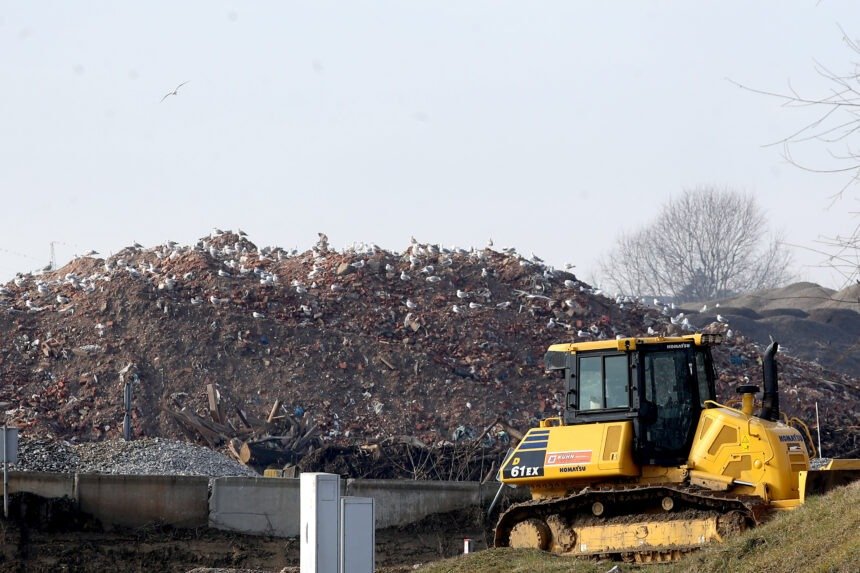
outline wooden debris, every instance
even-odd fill
[[[220,393],[214,388],[213,384],[207,384],[207,392],[210,415],[213,421],[223,425],[224,419],[220,404]]]
[[[281,403],[281,399],[276,399],[274,403],[267,419],[267,423],[272,423],[280,407]]]

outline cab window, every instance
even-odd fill
[[[709,366],[706,361],[705,353],[700,350],[696,352],[696,366],[700,405],[704,406],[704,401],[715,399],[709,383],[713,376],[709,376]]]
[[[629,404],[629,369],[626,355],[604,355],[583,357],[579,359],[579,377],[578,410],[593,410],[617,408],[626,408]]]

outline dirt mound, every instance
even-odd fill
[[[692,314],[691,323],[703,326],[717,319],[717,312],[732,329],[741,332],[759,344],[766,345],[772,338],[782,342],[791,353],[799,358],[824,365],[830,369],[847,374],[855,378],[860,377],[860,356],[857,343],[860,334],[860,286],[855,285],[837,292],[812,283],[796,283],[782,288],[748,294],[725,300],[686,304],[682,307]]]
[[[748,308],[758,312],[774,309],[783,308],[799,309],[808,312],[812,309],[829,302],[836,291],[810,282],[799,282],[784,287],[751,293],[720,301],[721,306]]]
[[[249,418],[294,416],[314,427],[325,444],[344,446],[406,434],[425,444],[470,440],[497,417],[522,430],[563,408],[563,387],[544,372],[542,358],[550,343],[659,333],[678,334],[687,328],[666,309],[623,298],[610,299],[569,273],[509,250],[444,248],[415,241],[401,254],[362,244],[338,253],[329,249],[324,236],[314,249],[301,253],[256,246],[240,233],[216,233],[189,247],[170,243],[149,248],[130,247],[107,259],[79,259],[58,270],[38,275],[21,275],[0,289],[0,326],[7,335],[0,343],[0,402],[9,420],[25,433],[87,442],[121,437],[124,387],[128,381],[133,389],[131,424],[134,436],[189,438],[170,411],[210,417],[208,384],[216,390],[225,419],[219,422],[240,432]],[[785,400],[786,410],[811,421],[812,395],[825,407],[827,425],[834,431],[828,453],[857,446],[858,414],[844,406],[847,394],[856,405],[857,380],[788,358],[783,371],[800,398]],[[736,364],[726,360],[721,395],[730,400],[738,378],[760,379],[755,341],[737,332],[724,353],[746,357]],[[496,427],[484,437],[488,445],[498,444],[506,436]],[[822,377],[839,383],[833,388],[820,385]]]
[[[831,296],[829,301],[822,303],[819,307],[826,308],[841,308],[856,311],[860,308],[860,284],[854,284],[843,289],[835,293]]]

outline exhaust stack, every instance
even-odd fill
[[[762,365],[763,367],[763,378],[764,392],[762,400],[762,407],[759,417],[771,421],[778,421],[780,416],[779,395],[777,376],[777,363],[775,357],[778,351],[779,343],[774,340],[767,348],[764,354]]]

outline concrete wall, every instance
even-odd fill
[[[261,478],[225,477],[212,480],[212,491],[209,501],[209,525],[214,528],[253,534],[263,534],[281,537],[294,537],[299,535],[300,480],[285,478]]]
[[[209,505],[209,527],[253,534],[264,534],[285,537],[299,536],[300,480],[283,478],[229,478],[214,479]],[[374,498],[376,503],[376,529],[412,523],[434,513],[442,513],[475,505],[488,505],[498,489],[498,484],[483,486],[475,482],[439,482],[404,480],[349,480],[342,487],[342,495]]]
[[[10,472],[10,492],[29,492],[45,497],[67,497],[77,500],[81,510],[94,516],[107,526],[114,525],[137,527],[158,521],[180,527],[198,527],[208,525],[214,528],[253,534],[293,537],[299,535],[300,480],[285,478],[254,478],[226,477],[211,480],[211,495],[209,478],[184,476],[126,476],[94,474],[55,474],[32,472]],[[475,482],[441,482],[402,480],[351,480],[342,484],[341,495],[375,498],[376,507],[376,529],[404,525],[436,513],[442,513],[474,505],[488,506],[499,486],[494,483],[483,486]]]
[[[208,519],[208,490],[209,478],[192,476],[163,476],[84,474],[76,474],[76,492],[80,510],[96,517],[105,525],[111,524],[136,527],[156,522],[161,522],[180,527],[195,527],[206,526]]]
[[[419,520],[431,514],[447,512],[473,505],[486,505],[491,501],[498,488],[498,484],[482,487],[478,482],[445,482],[402,480],[373,480],[349,479],[347,483],[344,495],[374,498],[376,505],[376,529],[408,524]]]
[[[38,472],[28,472],[14,471],[9,473],[9,493],[28,492],[46,498],[59,498],[66,497],[75,499],[75,475],[69,474]]]

